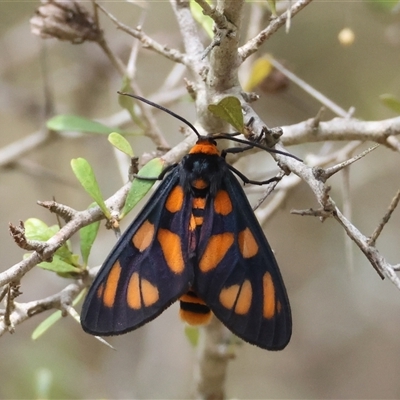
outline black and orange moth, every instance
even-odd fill
[[[194,126],[181,117],[167,110],[166,111],[188,124],[198,136],[197,142],[187,155],[167,173],[154,193],[137,217],[123,234],[105,261],[88,292],[82,308],[81,323],[84,330],[91,334],[104,336],[121,334],[136,329],[155,318],[176,300],[180,300],[180,314],[183,320],[192,325],[206,324],[213,314],[235,334],[247,342],[267,350],[281,350],[289,343],[292,327],[290,306],[283,280],[273,253],[255,216],[241,185],[232,172],[236,170],[227,163],[217,148],[215,138],[199,135]],[[140,97],[132,96],[159,108],[164,109]]]

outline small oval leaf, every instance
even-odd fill
[[[241,106],[240,102],[235,96],[229,96],[224,98],[217,104],[212,104],[208,106],[209,111],[220,118],[227,122],[234,127],[237,131],[242,133],[244,129],[243,115]]]
[[[63,258],[56,254],[54,254],[51,262],[42,262],[38,264],[39,267],[43,269],[49,270],[55,272],[59,274],[78,274],[82,271],[79,268],[65,261]]]
[[[134,179],[128,194],[123,208],[121,214],[121,219],[130,212],[135,205],[144,197],[154,184],[157,178],[161,173],[164,167],[164,161],[160,158],[155,158],[150,161],[144,166],[140,170],[138,173],[138,176],[154,178],[154,181],[148,180]]]
[[[46,124],[47,128],[57,131],[74,131],[91,133],[104,134],[108,134],[114,131],[124,133],[124,131],[114,127],[109,127],[99,122],[95,121],[82,117],[74,115],[56,115],[48,120]]]
[[[111,132],[108,137],[108,141],[116,148],[130,157],[134,157],[134,153],[132,148],[130,144],[123,136],[116,132]]]
[[[60,310],[58,310],[52,314],[47,318],[39,324],[33,332],[31,338],[34,340],[38,339],[41,335],[42,335],[58,321],[62,318],[62,314]],[[80,302],[84,295],[87,289],[83,289],[74,300],[73,302],[73,306],[74,306]]]
[[[105,204],[99,187],[95,176],[93,170],[88,161],[83,158],[79,158],[71,160],[71,166],[74,173],[77,178],[83,187],[87,192],[99,206],[107,218],[111,218],[111,215]]]
[[[272,65],[268,58],[263,57],[256,60],[253,64],[250,72],[250,76],[248,80],[244,86],[244,91],[251,91],[261,83],[269,76],[273,69]]]
[[[34,340],[38,339],[41,335],[42,335],[58,321],[62,318],[62,314],[60,310],[58,310],[52,314],[47,318],[39,324],[33,332],[31,338]]]
[[[399,114],[400,114],[400,99],[395,96],[391,94],[383,94],[379,96],[381,98],[380,99],[385,106]]]
[[[125,75],[122,80],[122,83],[120,91],[121,92],[118,98],[119,105],[128,111],[130,115],[133,122],[143,130],[145,126],[141,118],[137,115],[135,111],[133,99],[126,95],[121,93],[129,93],[132,89],[130,79]]]
[[[214,22],[211,18],[203,13],[203,9],[202,8],[195,0],[191,0],[190,2],[190,6],[191,12],[194,18],[203,28],[207,34],[210,38],[213,38],[214,36],[213,28]],[[211,1],[207,0],[208,4],[209,3]]]
[[[100,220],[91,224],[80,229],[79,233],[80,235],[80,248],[83,262],[85,266],[87,265],[91,249],[95,240],[97,236],[100,225]]]
[[[273,17],[277,17],[276,4],[275,0],[267,0],[268,5]]]
[[[28,218],[24,223],[25,231],[25,235],[27,239],[31,240],[35,240],[46,241],[52,237],[58,230],[54,229],[54,227],[48,227],[48,225],[39,219],[35,218]]]

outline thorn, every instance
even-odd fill
[[[382,231],[384,227],[388,222],[393,212],[397,206],[400,200],[400,191],[399,189],[393,198],[388,208],[388,211],[386,212],[378,226],[368,240],[368,244],[371,246],[375,246],[375,243]]]
[[[374,150],[378,147],[379,147],[379,144],[378,144],[353,157],[341,163],[337,164],[336,165],[325,169],[317,168],[314,169],[314,176],[318,179],[323,182],[325,182],[333,175],[348,166],[362,158]]]

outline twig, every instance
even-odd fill
[[[16,141],[0,149],[0,167],[8,164],[17,160],[26,153],[46,143],[50,140],[52,136],[47,129],[43,128],[45,129],[33,133],[22,139]]]
[[[43,246],[40,253],[35,251],[26,258],[0,274],[0,287],[10,282],[18,280],[36,265],[45,259],[51,258],[55,251],[60,247],[75,233],[81,228],[88,225],[93,222],[101,220],[104,216],[99,207],[95,207],[82,211],[77,211],[74,217],[67,223],[51,238],[47,242],[42,242]],[[124,186],[105,202],[109,209],[120,209],[123,205],[125,197],[129,189],[130,183]]]
[[[203,14],[209,16],[215,23],[217,28],[221,30],[233,31],[237,28],[231,23],[230,23],[224,14],[220,12],[214,7],[210,6],[210,5],[207,1],[203,0],[195,0],[201,7],[203,10]]]
[[[366,256],[374,268],[383,280],[385,270],[384,266],[386,263],[383,258],[379,253],[376,248],[368,245],[368,238],[363,235],[355,226],[351,224],[349,220],[342,214],[338,208],[335,208],[334,215],[335,219],[340,223],[345,230],[347,234],[357,245],[360,249]],[[400,281],[396,275],[396,279],[391,279],[396,285],[400,290]]]
[[[273,191],[285,174],[283,171],[280,171],[277,176],[278,179],[268,184],[267,188],[262,196],[253,207],[253,211],[254,211],[260,207],[260,206]]]
[[[289,11],[287,11],[275,19],[273,19],[267,28],[263,30],[255,37],[247,42],[246,44],[239,48],[239,57],[243,63],[249,56],[257,51],[263,43],[273,35],[280,27],[284,26],[289,15]],[[312,0],[299,0],[290,8],[291,17],[293,17],[300,11],[309,4],[310,4]]]
[[[179,27],[184,46],[185,52],[184,62],[193,73],[193,76],[197,79],[199,79],[204,68],[208,68],[208,64],[204,60],[200,61],[200,55],[204,52],[204,47],[200,39],[200,35],[198,33],[197,26],[190,10],[190,2],[186,0],[170,0],[171,6],[175,14]]]
[[[22,323],[33,316],[52,309],[62,309],[64,304],[71,304],[73,299],[83,290],[86,285],[82,280],[79,280],[70,284],[58,293],[40,300],[37,300],[25,303],[18,303],[14,302],[14,308],[9,316],[10,324],[14,327]],[[4,320],[0,320],[0,337],[9,330],[7,323]]]
[[[96,3],[99,8],[116,24],[118,28],[132,36],[141,41],[143,45],[143,47],[148,48],[154,51],[175,62],[186,64],[186,59],[184,55],[177,50],[173,49],[170,49],[166,46],[164,46],[152,39],[143,32],[140,28],[134,29],[122,23],[110,13],[102,6],[98,3]]]
[[[370,237],[368,241],[369,246],[374,246],[376,241],[381,233],[384,227],[388,222],[393,212],[396,208],[398,205],[400,198],[400,190],[398,190],[391,202],[387,211],[378,226]]]
[[[349,141],[353,140],[370,141],[384,145],[393,150],[400,152],[400,145],[394,146],[388,142],[388,138],[396,135],[400,135],[400,117],[378,121],[362,121],[355,119],[337,118],[324,122],[320,122],[316,130],[313,126],[313,119],[289,126],[282,126],[283,134],[281,140],[282,144],[285,146],[307,143],[331,141]]]
[[[318,178],[323,180],[325,182],[332,176],[338,172],[362,158],[377,148],[380,145],[376,145],[372,147],[367,149],[363,152],[347,160],[328,168],[319,171]]]

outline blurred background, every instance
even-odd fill
[[[400,398],[400,292],[387,280],[382,281],[363,255],[353,245],[354,268],[346,264],[344,232],[335,221],[291,215],[290,210],[318,206],[308,187],[304,184],[292,191],[289,199],[265,226],[265,232],[278,260],[291,302],[294,328],[291,342],[283,352],[267,352],[247,344],[240,346],[229,366],[226,387],[227,398]],[[37,341],[32,341],[31,335],[36,326],[51,313],[42,314],[16,327],[16,333],[0,337],[0,399],[40,398],[103,399],[189,398],[193,392],[193,365],[197,352],[188,341],[175,304],[155,320],[136,331],[110,340],[116,351],[109,349],[84,332],[72,318],[64,318]],[[397,116],[380,102],[379,96],[388,92],[400,98],[400,13],[391,12],[396,2],[326,2],[317,0],[293,19],[289,34],[283,28],[263,46],[261,53],[271,53],[292,71],[345,109],[355,106],[355,117],[366,120],[378,120]],[[31,34],[29,20],[40,2],[0,2],[0,149],[40,130],[45,122],[45,80],[50,87],[56,113],[76,114],[89,118],[104,118],[120,111],[116,92],[121,86],[121,79],[99,47],[89,42],[79,45],[53,40],[43,40]],[[58,223],[53,215],[35,204],[37,200],[55,200],[79,210],[86,208],[91,200],[77,182],[70,168],[71,158],[84,157],[92,164],[104,196],[109,198],[123,183],[112,150],[104,135],[61,135],[0,168],[0,251],[2,272],[22,259],[23,253],[13,242],[8,232],[8,224],[36,216],[50,225]],[[399,155],[380,147],[351,168],[352,222],[366,235],[371,234],[385,212],[399,185]],[[148,2],[144,21],[142,8],[127,2],[103,2],[104,7],[133,28],[141,22],[146,33],[163,44],[181,49],[182,42],[169,2]],[[254,106],[269,126],[289,125],[314,117],[320,108],[318,102],[289,82],[286,89],[273,92],[256,89],[261,98]],[[142,48],[138,56],[137,76],[144,94],[148,96],[162,85],[174,63]],[[22,281],[20,302],[31,301],[59,292],[67,281],[53,273],[35,267]],[[400,213],[397,209],[378,241],[378,249],[392,264],[399,263]],[[101,14],[102,25],[110,47],[126,61],[134,39],[118,30]],[[115,242],[115,236],[102,225],[90,259],[90,266],[101,264]],[[180,142],[179,123],[168,116],[156,114],[172,146]],[[143,136],[129,139],[137,155],[154,149],[153,143]],[[196,120],[194,106],[187,100],[170,107],[189,120]],[[321,148],[321,143],[288,148],[290,152],[302,157]],[[342,205],[341,178],[331,179],[332,195],[338,206]],[[341,44],[337,36],[346,27],[354,32],[354,43]],[[246,30],[251,4],[246,4],[244,26]],[[334,115],[327,112],[323,118],[330,119]],[[78,253],[77,239],[71,240]]]

